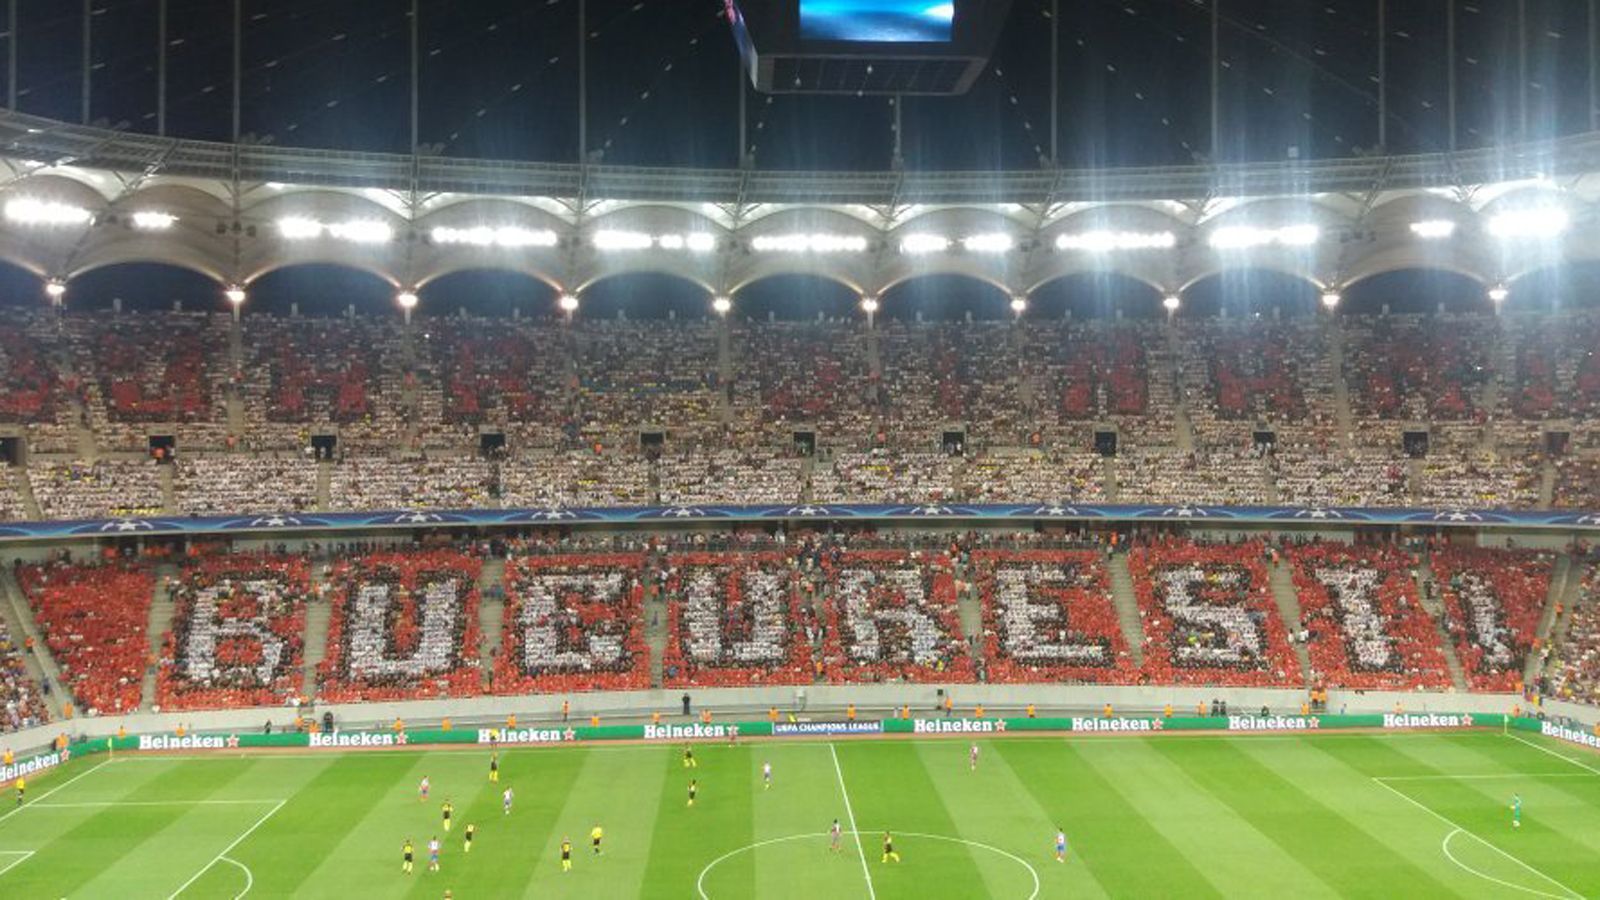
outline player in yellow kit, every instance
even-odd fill
[[[597,856],[602,854],[602,847],[603,831],[602,827],[597,824],[591,831],[591,836],[593,855]]]
[[[472,847],[475,834],[475,825],[469,822],[465,829],[464,836],[464,852],[470,854]]]
[[[572,867],[572,845],[569,838],[564,837],[562,842],[560,851],[562,868],[563,872],[570,872]]]
[[[489,781],[492,783],[498,783],[499,779],[499,774],[498,753],[492,753],[489,768]]]
[[[411,839],[407,838],[402,846],[403,858],[402,869],[403,873],[410,874],[413,872],[414,860],[414,846]]]
[[[892,860],[897,863],[901,861],[901,857],[899,853],[895,851],[891,834],[886,831],[883,836],[883,849],[882,862],[886,863]]]
[[[453,805],[447,798],[442,807],[442,823],[444,832],[449,832],[451,829],[453,810]]]

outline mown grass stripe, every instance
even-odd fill
[[[994,745],[1012,768],[1030,773],[1025,785],[1038,804],[1067,829],[1075,850],[1097,880],[1113,897],[1166,897],[1180,884],[1186,897],[1221,897],[1198,867],[1140,814],[1084,754],[1084,747],[1068,742],[1005,742]]]
[[[751,750],[747,745],[696,747],[696,768],[684,768],[678,748],[661,751],[664,774],[654,822],[654,839],[645,874],[643,897],[694,898],[694,882],[705,864],[728,849],[749,844],[754,840],[752,792],[759,789],[750,782]],[[718,866],[716,883],[731,897],[756,896],[756,856],[743,853]],[[695,807],[687,807],[687,788],[691,779],[698,781],[699,789]]]
[[[1369,895],[1401,883],[1411,895],[1435,894],[1446,895],[1453,892],[1433,876],[1322,801],[1232,743],[1199,744],[1183,748],[1169,747],[1157,741],[1150,746],[1190,773],[1201,788],[1224,803],[1318,877],[1345,896]]]
[[[524,897],[550,898],[631,897],[641,895],[653,849],[657,808],[666,785],[663,759],[669,750],[660,747],[636,747],[630,752],[587,752],[583,767],[564,795],[565,802],[547,834],[535,868],[519,894]],[[574,847],[574,871],[563,875],[559,860],[559,846],[563,835],[571,837]],[[605,829],[604,856],[593,857],[588,833],[597,822]],[[530,840],[530,852],[541,845]]]

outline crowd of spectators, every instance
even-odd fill
[[[1340,507],[1403,507],[1411,505],[1407,461],[1379,451],[1345,451],[1334,448],[1278,447],[1265,460],[1272,469],[1280,504],[1317,508]]]
[[[817,465],[812,474],[812,500],[821,503],[925,504],[952,500],[955,496],[957,459],[947,453],[928,451],[894,452],[886,449],[877,448],[864,452],[840,452],[830,464]]]
[[[1556,481],[1553,494],[1553,505],[1558,508],[1568,508],[1590,510],[1600,510],[1600,457],[1567,457],[1556,462]]]
[[[1158,449],[1136,450],[1117,457],[1118,502],[1131,504],[1262,505],[1269,501],[1268,452],[1264,446],[1245,443],[1239,446],[1200,448],[1187,453],[1176,450]]]
[[[441,457],[348,456],[334,467],[329,486],[331,508],[342,510],[464,509],[489,506],[496,491],[494,467],[491,462],[478,457],[460,455]]]
[[[282,705],[299,695],[307,604],[312,596],[308,558],[294,555],[239,554],[203,557],[186,566],[177,582],[168,588],[175,604],[171,630],[164,636],[155,700],[159,709],[180,710]]]
[[[27,673],[24,644],[13,636],[4,621],[0,621],[0,733],[8,732],[42,725],[50,719],[38,684]]]
[[[102,459],[95,462],[54,463],[30,470],[30,480],[35,497],[45,518],[58,520],[158,515],[165,507],[164,490],[160,469],[153,460]]]
[[[1108,568],[1102,555],[1094,550],[976,550],[969,554],[969,570],[979,596],[983,620],[983,668],[985,680],[992,683],[1073,682],[1103,684],[1133,684],[1140,678],[1122,631],[1112,595]]]
[[[213,516],[307,511],[316,508],[317,470],[313,463],[293,454],[231,454],[184,457],[173,465],[174,494],[178,511],[184,515]]]
[[[1452,683],[1435,624],[1422,607],[1414,575],[1415,560],[1407,551],[1387,545],[1358,545],[1318,542],[1291,547],[1288,553],[1302,616],[1300,628],[1314,671],[1314,679],[1327,686],[1363,690],[1448,689]]]
[[[318,698],[327,702],[387,701],[475,696],[482,690],[477,651],[480,639],[478,583],[482,564],[480,557],[452,549],[415,548],[402,551],[376,553],[337,560],[327,577],[333,604],[327,638],[327,652],[318,669]]]
[[[1559,699],[1600,706],[1600,563],[1588,563],[1581,570],[1578,596],[1571,609],[1566,611],[1566,620],[1556,622],[1557,629],[1563,629],[1557,655],[1549,669],[1554,673],[1552,694]]]
[[[1006,323],[926,324],[890,321],[878,327],[877,337],[885,387],[882,415],[895,424],[896,438],[927,442],[938,438],[937,432],[947,424],[968,423],[981,427],[990,441],[1016,444],[1026,435],[1020,398],[1021,366],[1014,326]]]
[[[1445,605],[1445,624],[1472,690],[1512,692],[1523,683],[1525,661],[1535,642],[1539,618],[1548,598],[1553,556],[1544,551],[1480,547],[1452,546],[1437,548],[1430,554],[1433,573]]]
[[[975,502],[1056,504],[1097,503],[1106,501],[1104,459],[1092,452],[1053,449],[1041,452],[1031,451],[1008,454],[989,454],[969,460],[960,480],[957,497]]]
[[[812,681],[813,649],[821,640],[815,608],[817,582],[801,570],[798,559],[778,551],[739,553],[700,552],[674,555],[666,559],[662,579],[668,612],[668,637],[663,657],[664,684],[669,687],[698,686],[704,687],[803,684]]]
[[[864,436],[872,432],[878,405],[879,381],[869,364],[864,331],[856,322],[744,322],[733,329],[735,376],[731,398],[735,423],[741,431],[757,432],[770,428],[781,430],[804,424],[834,435]]]
[[[505,571],[506,600],[501,643],[493,664],[493,690],[498,693],[565,693],[583,691],[644,689],[650,685],[649,653],[643,637],[644,554],[633,551],[616,552],[520,554],[507,560]]]
[[[1289,644],[1287,632],[1270,591],[1266,561],[1269,550],[1257,540],[1233,544],[1209,544],[1165,536],[1131,548],[1128,560],[1145,635],[1144,675],[1151,682],[1165,684],[1210,684],[1263,687],[1293,687],[1300,683],[1298,663]]]
[[[499,464],[499,488],[504,506],[515,508],[587,507],[621,507],[647,505],[652,497],[650,463],[639,454],[617,449],[606,451],[582,450],[513,456]]]
[[[724,503],[757,505],[799,503],[804,490],[804,459],[767,449],[708,448],[695,452],[665,455],[657,461],[659,500],[663,505],[682,506]]]
[[[828,581],[820,675],[830,683],[869,682],[968,682],[974,678],[974,664],[959,622],[956,581],[948,554],[937,551],[909,550],[849,550],[826,556],[822,562]]]
[[[60,667],[63,681],[83,711],[93,715],[136,711],[140,703],[142,678],[151,651],[146,632],[156,579],[148,566],[115,560],[97,566],[63,562],[20,565],[15,572],[49,650]]]

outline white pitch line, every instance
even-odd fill
[[[0,869],[0,877],[33,856],[37,852],[32,850],[16,851],[0,850],[0,856],[17,856],[17,859],[4,867]]]
[[[1569,900],[1562,895],[1553,894],[1524,886],[1508,882],[1475,869],[1462,862],[1453,855],[1450,850],[1450,841],[1458,834],[1466,833],[1457,828],[1446,835],[1441,844],[1441,850],[1449,860],[1460,868],[1476,876],[1515,890],[1557,900]]]
[[[221,860],[229,863],[244,871],[247,880],[244,890],[235,896],[233,900],[239,900],[249,893],[253,886],[253,873],[249,867],[229,857],[220,857]]]
[[[1596,775],[1600,775],[1600,770],[1547,747],[1518,735],[1508,734],[1506,736],[1510,737],[1535,749],[1553,756]]]
[[[864,849],[864,845],[857,827],[841,768],[834,745],[829,742],[828,747],[846,809],[851,831],[856,841],[870,900],[876,900],[875,888],[873,883]]]
[[[1456,830],[1469,836],[1527,870],[1565,891],[1571,897],[1583,900],[1583,895],[1476,834],[1460,826],[1452,820],[1399,790],[1380,780],[1373,779],[1375,783],[1414,806],[1433,816]]]
[[[282,808],[288,800],[280,800],[272,808],[232,842],[221,851],[216,856],[169,896],[167,900],[173,900],[208,871]]]
[[[61,790],[110,763],[110,759],[100,763],[66,781],[41,795],[37,800],[18,807],[0,816],[0,824],[19,812],[37,804]]]

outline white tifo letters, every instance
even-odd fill
[[[581,624],[576,613],[561,602],[567,596],[576,593],[592,603],[602,603],[620,608],[623,601],[624,580],[621,571],[538,575],[524,578],[517,587],[524,600],[518,619],[526,669],[531,673],[613,668],[624,659],[623,633],[601,633],[586,631],[582,647],[563,640],[570,626]]]
[[[869,662],[914,662],[920,664],[932,664],[947,637],[934,618],[925,610],[927,599],[920,568],[900,568],[888,570],[845,569],[837,582],[842,611],[841,636],[848,644],[848,653],[855,660]],[[875,608],[873,593],[899,594],[905,601],[904,605]],[[883,631],[886,624],[892,633],[904,630],[905,639],[885,646]]]
[[[353,678],[368,678],[398,675],[416,677],[452,671],[456,666],[455,627],[460,611],[460,595],[457,578],[448,578],[422,585],[417,589],[421,634],[416,647],[408,658],[392,658],[387,655],[390,609],[395,600],[392,594],[393,586],[387,583],[368,583],[360,586],[356,596],[349,634],[349,668]]]
[[[236,674],[246,670],[259,684],[269,684],[285,658],[286,643],[268,627],[265,615],[246,619],[224,619],[219,617],[218,604],[225,596],[232,596],[236,587],[225,583],[211,586],[196,592],[191,618],[191,624],[181,666],[187,678],[196,682],[237,681]],[[241,637],[254,639],[262,646],[261,661],[253,665],[223,666],[217,662],[216,649],[219,641]],[[265,612],[284,592],[283,584],[270,580],[251,580],[238,585],[246,594],[262,598],[259,608]]]
[[[781,573],[770,568],[740,571],[735,576],[709,567],[695,567],[685,578],[687,598],[683,613],[683,623],[689,657],[701,665],[778,665],[785,660],[787,612],[784,601],[784,580]],[[730,612],[725,580],[738,576],[740,603],[750,616],[751,628],[747,639],[728,642],[722,628]]]
[[[1042,588],[1073,588],[1079,583],[1074,570],[1035,565],[1001,568],[995,574],[999,617],[1004,636],[1003,647],[1007,654],[1021,661],[1105,665],[1111,662],[1109,648],[1102,643],[1069,640],[1069,618],[1064,605],[1049,599],[1036,603],[1031,596],[1032,591]],[[1041,627],[1059,638],[1055,642],[1040,637]]]
[[[1263,658],[1265,649],[1263,636],[1244,605],[1225,606],[1201,602],[1196,595],[1196,590],[1208,584],[1242,596],[1249,587],[1244,573],[1232,568],[1212,569],[1196,565],[1169,568],[1159,574],[1159,585],[1164,606],[1175,625],[1174,662],[1181,665],[1210,666],[1257,663]],[[1197,632],[1204,633],[1220,630],[1226,637],[1225,646],[1203,639],[1192,645],[1187,636]]]
[[[1394,659],[1394,639],[1384,631],[1384,617],[1380,609],[1377,589],[1380,573],[1377,569],[1362,567],[1316,568],[1314,575],[1335,602],[1344,630],[1353,661],[1358,669],[1375,670],[1388,666]]]
[[[1503,624],[1503,614],[1500,602],[1493,589],[1482,574],[1474,572],[1463,572],[1460,576],[1459,596],[1463,606],[1467,629],[1472,638],[1483,650],[1482,667],[1503,670],[1513,666],[1516,658],[1509,642],[1510,632]]]

